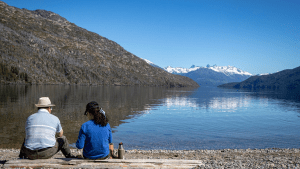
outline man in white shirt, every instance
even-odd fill
[[[51,114],[52,108],[55,105],[51,103],[50,99],[47,97],[41,97],[36,105],[38,108],[38,112],[31,115],[27,118],[25,130],[26,134],[25,140],[21,148],[19,158],[40,159],[45,159],[50,158],[54,155],[61,150],[63,154],[64,154],[66,158],[74,158],[70,151],[69,144],[65,136],[63,136],[63,130],[61,126],[60,120],[55,116]]]

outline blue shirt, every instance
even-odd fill
[[[27,118],[25,130],[26,134],[25,143],[25,147],[32,150],[37,150],[54,146],[56,142],[55,134],[60,132],[62,129],[60,122],[60,120],[55,116],[51,114],[45,109],[39,109],[37,113],[31,115]]]
[[[91,159],[94,159],[106,157],[109,153],[109,145],[112,141],[112,134],[111,129],[109,124],[107,122],[107,125],[103,127],[100,124],[96,125],[93,120],[90,120],[83,124],[82,124],[81,128],[79,132],[78,139],[76,143],[76,147],[79,149],[83,149],[83,153],[84,157]]]

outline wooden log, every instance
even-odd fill
[[[200,166],[202,162],[198,160],[183,160],[161,159],[118,159],[98,160],[82,159],[60,158],[54,159],[42,159],[32,160],[26,159],[10,160],[5,163],[3,167],[6,168],[30,168],[28,167],[35,168],[39,167],[48,168],[192,168]]]

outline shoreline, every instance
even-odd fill
[[[287,149],[277,148],[268,148],[266,149],[231,149],[209,150],[125,150],[125,159],[161,159],[184,160],[199,160],[203,162],[202,168],[214,168],[218,167],[225,168],[255,168],[259,167],[270,168],[276,167],[277,168],[300,168],[300,149],[298,148]],[[18,159],[20,149],[0,149],[0,167],[2,167],[5,161]],[[61,152],[60,152],[51,158],[62,158],[63,156]],[[72,153],[78,156],[79,152],[75,149],[71,149]],[[117,149],[115,149],[113,153],[117,153]]]

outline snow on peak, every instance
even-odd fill
[[[153,63],[154,63],[146,59],[143,59],[145,61],[150,65],[154,67],[162,68]],[[142,58],[141,58],[142,59]]]
[[[194,65],[190,68],[186,68],[178,67],[174,68],[170,66],[164,68],[167,72],[172,73],[187,73],[193,71],[194,71],[200,68],[199,66],[194,66]]]
[[[207,68],[213,70],[217,72],[221,72],[227,75],[238,74],[243,75],[247,75],[252,76],[252,74],[248,72],[242,71],[242,70],[237,68],[233,66],[215,66],[217,65],[209,67]]]
[[[144,60],[149,64],[154,64],[154,63],[146,59],[142,59]]]
[[[201,67],[193,65],[189,68],[185,68],[179,67],[174,68],[170,66],[163,68],[167,71],[171,73],[187,73],[193,71],[195,71],[200,68],[205,68],[210,69],[214,71],[223,73],[228,76],[231,75],[235,74],[246,75],[252,76],[252,74],[248,72],[242,71],[242,70],[237,68],[233,66],[218,66],[214,65],[214,66]]]
[[[180,67],[174,68],[170,66],[169,66],[165,68],[164,68],[167,72],[172,73],[188,73],[187,69],[186,68],[182,68]]]

